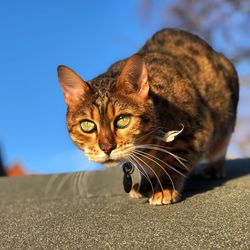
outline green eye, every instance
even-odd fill
[[[96,126],[94,122],[87,120],[85,120],[81,122],[80,125],[83,132],[90,133],[94,132],[96,130]]]
[[[131,120],[131,116],[129,115],[119,115],[115,120],[114,124],[116,128],[120,128],[121,129],[126,128],[129,124]]]

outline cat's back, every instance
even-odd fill
[[[185,64],[189,62],[194,65],[194,61],[201,66],[205,66],[206,63],[216,60],[220,60],[220,63],[224,65],[228,70],[231,68],[231,63],[222,55],[214,51],[212,47],[204,40],[198,36],[189,32],[183,30],[170,28],[167,28],[155,33],[144,45],[139,52],[143,54],[154,53],[160,53],[179,61],[179,63]]]
[[[170,28],[166,28],[154,34],[151,39],[148,40],[139,52],[143,54],[158,53],[164,55],[169,59],[171,58],[174,61],[178,62],[178,64],[185,68],[185,72],[195,81],[200,77],[205,76],[209,78],[215,77],[212,72],[218,72],[222,71],[232,77],[236,77],[237,79],[237,74],[232,63],[223,55],[213,50],[213,49],[206,41],[202,39],[198,36],[189,32],[183,30]]]
[[[148,67],[151,68],[151,74],[154,75],[154,69],[158,63],[158,75],[162,75],[162,80],[167,75],[179,74],[183,78],[188,79],[191,84],[198,92],[200,96],[211,109],[219,114],[224,112],[225,107],[230,112],[235,114],[238,100],[238,79],[236,71],[234,67],[230,61],[220,53],[218,53],[202,39],[198,36],[182,30],[176,29],[163,29],[153,35],[151,39],[147,41],[139,52],[148,62]],[[170,91],[173,85],[169,84]],[[163,80],[163,85],[166,84]]]
[[[162,53],[170,53],[173,55],[181,55],[185,54],[192,55],[204,55],[213,49],[202,39],[196,35],[186,31],[178,29],[170,28],[166,28],[157,32],[147,41],[141,49],[140,52],[143,53],[155,52]]]

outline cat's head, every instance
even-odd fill
[[[114,166],[124,161],[126,161],[133,151],[135,146],[145,143],[149,143],[153,136],[156,121],[152,102],[149,96],[149,83],[147,70],[142,58],[138,55],[134,55],[127,61],[118,77],[111,77],[105,74],[87,82],[83,80],[73,71],[65,66],[58,66],[58,78],[64,94],[65,100],[68,106],[67,115],[67,122],[68,130],[73,141],[85,154],[89,160],[103,164],[107,166]]]

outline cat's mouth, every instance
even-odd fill
[[[118,165],[120,164],[118,163],[122,162],[120,160],[116,160],[112,159],[109,158],[109,159],[101,163],[107,167],[114,167]]]
[[[93,154],[87,153],[85,151],[85,156],[91,161],[101,164],[107,167],[116,167],[127,159],[131,153],[131,150],[125,150],[127,151],[121,150],[117,151],[112,152],[110,155],[107,155],[101,152],[100,155]]]
[[[124,161],[124,160],[123,156],[122,158],[118,157],[120,158],[113,158],[109,156],[99,157],[101,158],[97,157],[93,157],[89,155],[86,155],[90,161],[92,161],[103,165],[107,167],[114,167],[118,165],[123,161]]]

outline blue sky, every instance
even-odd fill
[[[120,1],[66,1],[62,0],[44,1],[19,1],[0,1],[0,22],[1,28],[0,51],[0,120],[0,143],[5,163],[9,164],[15,161],[20,161],[29,172],[36,173],[61,172],[78,170],[84,167],[90,169],[96,166],[88,162],[74,146],[70,140],[65,125],[65,114],[66,108],[61,90],[58,83],[56,69],[58,64],[64,64],[73,68],[86,80],[90,79],[106,70],[109,65],[117,60],[128,56],[136,52],[148,37],[161,26],[155,23],[145,30],[138,20],[137,9],[139,1],[132,0]]]
[[[153,18],[146,28],[138,19],[138,5],[140,1],[136,0],[117,1],[113,0],[105,1],[87,1],[77,0],[71,1],[59,0],[29,1],[25,0],[21,1],[0,1],[0,26],[1,30],[0,49],[0,129],[0,144],[5,163],[8,165],[16,161],[21,162],[30,173],[47,173],[71,171],[86,169],[97,169],[97,166],[87,161],[83,155],[73,144],[69,138],[65,124],[65,117],[66,107],[61,90],[58,83],[56,69],[59,64],[68,65],[81,75],[86,80],[90,79],[106,70],[111,63],[135,53],[151,35],[162,27],[160,19]],[[157,10],[151,14],[157,16]]]

